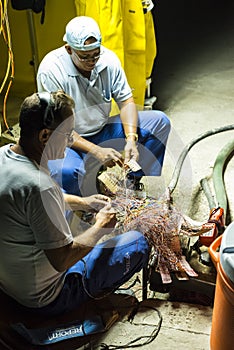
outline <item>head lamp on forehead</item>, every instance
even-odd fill
[[[100,30],[97,24],[93,18],[85,16],[79,16],[74,18],[67,24],[66,28],[66,32],[63,38],[63,40],[75,50],[87,51],[95,49],[101,47],[101,35]],[[91,44],[85,45],[86,40],[91,37],[97,40]]]

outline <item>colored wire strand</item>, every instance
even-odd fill
[[[2,110],[3,117],[3,121],[5,125],[6,129],[10,131],[10,128],[7,121],[7,101],[14,77],[14,59],[12,47],[11,36],[8,16],[7,9],[8,1],[4,0],[4,5],[2,5],[2,0],[0,3],[0,16],[1,20],[0,29],[0,34],[2,34],[5,43],[8,51],[8,58],[6,72],[0,87],[0,92],[1,94],[6,85],[8,80],[8,86],[7,84],[6,90],[3,101],[3,112]]]

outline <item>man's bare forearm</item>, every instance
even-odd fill
[[[81,136],[76,132],[74,130],[73,139],[73,143],[71,147],[72,149],[81,151],[85,153],[90,153],[94,155],[95,155],[95,153],[98,149],[100,147],[91,142],[87,140]]]

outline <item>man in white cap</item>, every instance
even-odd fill
[[[63,38],[65,45],[48,53],[42,61],[38,69],[37,82],[39,92],[46,91],[50,92],[62,89],[75,100],[75,129],[73,145],[67,151],[65,159],[54,161],[49,164],[51,174],[61,186],[65,192],[85,196],[96,193],[96,177],[99,170],[103,165],[112,166],[117,163],[122,164],[126,163],[131,159],[138,161],[142,169],[135,172],[128,173],[129,183],[133,185],[133,189],[138,190],[142,188],[140,180],[143,175],[154,176],[160,176],[168,137],[170,130],[170,121],[163,112],[154,110],[138,112],[133,98],[132,93],[119,59],[114,52],[101,45],[101,35],[98,25],[91,17],[80,16],[72,19],[66,26],[66,32]],[[120,111],[120,115],[110,117],[112,99],[116,102]]]

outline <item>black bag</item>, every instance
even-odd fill
[[[38,13],[42,12],[41,19],[41,24],[45,23],[44,22],[45,12],[45,8],[46,0],[11,0],[11,4],[13,9],[18,10],[22,10],[31,9],[33,12]]]

